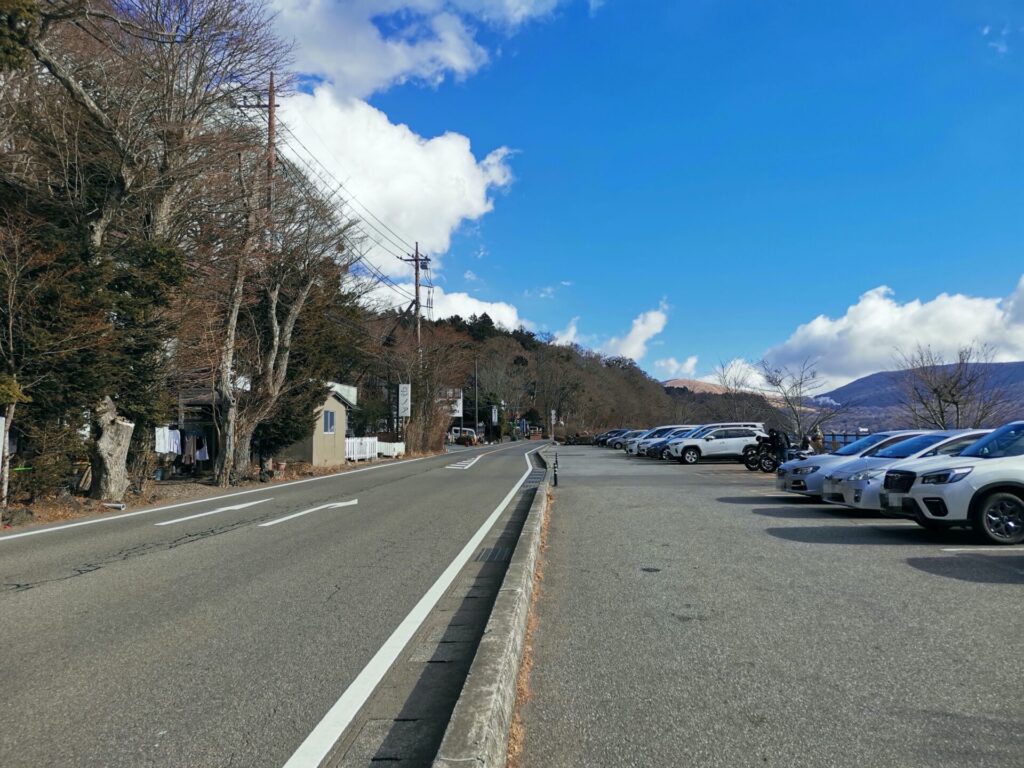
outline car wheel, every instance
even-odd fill
[[[1004,492],[995,492],[989,494],[982,499],[975,512],[973,521],[975,530],[989,543],[1009,545],[1024,542],[1024,499],[1014,493]]]
[[[661,451],[661,460],[668,460],[672,458],[671,452],[667,447]]]
[[[612,447],[617,450],[621,450],[623,446],[621,442],[615,442]]]
[[[691,465],[698,464],[700,457],[700,453],[698,449],[694,448],[688,448],[683,451],[682,458],[683,463]]]

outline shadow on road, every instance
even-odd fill
[[[952,531],[928,531],[915,527],[888,528],[884,527],[852,526],[833,526],[771,528],[767,529],[767,533],[777,538],[800,543],[856,545],[892,545],[907,546],[958,543],[963,541],[963,534]]]
[[[972,554],[965,553],[957,556],[935,557],[910,557],[906,562],[913,568],[931,574],[959,580],[985,584],[1024,584],[1024,555],[1019,556]]]
[[[850,515],[837,515],[832,509],[808,506],[803,508],[770,507],[752,509],[750,513],[761,516],[782,519],[812,519],[816,520],[839,519]]]
[[[809,506],[815,504],[820,505],[822,502],[804,496],[794,495],[781,496],[767,495],[749,495],[747,496],[729,496],[716,498],[718,502],[722,503],[738,505],[749,505],[753,503],[764,504],[775,504],[781,506]]]

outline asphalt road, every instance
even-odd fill
[[[683,466],[626,457],[620,452],[580,447],[559,449],[559,487],[555,490],[535,641],[530,698],[524,709],[526,768],[573,766],[781,766],[1021,767],[1024,758],[1024,548],[981,547],[966,532],[927,533],[916,526],[777,495],[770,476],[749,473],[737,465]]]
[[[285,763],[519,481],[527,467],[523,454],[538,444],[520,443],[377,467],[367,471],[283,485],[77,526],[54,526],[26,536],[20,532],[0,537],[0,645],[4,660],[0,667],[0,766],[279,766]],[[327,507],[356,500],[356,505]]]

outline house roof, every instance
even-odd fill
[[[358,409],[357,400],[357,390],[355,386],[338,384],[331,381],[328,385],[331,391],[331,396],[347,407],[353,409]]]

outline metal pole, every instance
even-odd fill
[[[478,357],[475,361],[474,385],[475,387],[475,412],[474,429],[475,433],[479,426],[479,397],[478,374]]]

